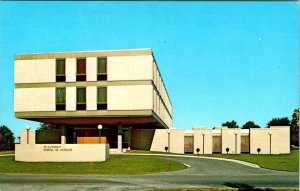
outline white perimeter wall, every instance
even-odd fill
[[[170,129],[170,148],[169,148],[171,153],[179,153],[183,154],[184,152],[184,130],[178,129]],[[154,135],[150,151],[156,151],[165,152],[165,147],[168,146],[168,130],[166,129],[156,129]]]
[[[105,161],[108,157],[108,149],[109,151],[108,145],[104,144],[15,144],[15,161],[36,162],[47,162],[45,161],[54,162],[74,162],[95,161]]]
[[[271,126],[270,128],[258,129],[250,129],[250,154],[258,154],[257,149],[258,148],[262,149],[261,150],[259,154],[270,154],[270,145],[271,147],[271,154],[289,154],[290,152],[290,127],[288,126]],[[271,146],[270,143],[270,136],[269,132],[270,133],[272,134],[271,141]]]
[[[229,150],[228,154],[240,154],[241,146],[241,135],[240,130],[238,127],[237,129],[233,128],[225,128],[227,129],[222,129],[222,149],[222,154],[227,154],[226,149],[227,148],[229,148]]]
[[[203,147],[204,149],[204,154],[212,154],[212,129],[202,128],[193,128],[194,142],[194,154],[198,154],[197,153],[196,149],[199,148],[200,150],[199,154],[203,154]],[[204,146],[203,143],[203,136],[204,138]],[[204,137],[203,135],[204,133]]]

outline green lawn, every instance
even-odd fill
[[[260,166],[260,167],[277,170],[289,171],[298,172],[299,170],[299,150],[293,150],[292,152],[291,150],[291,154],[273,155],[256,155],[244,154],[236,155],[218,154],[206,155],[204,156],[212,157],[227,158],[240,160],[256,164]]]
[[[210,157],[227,158],[245,161],[259,165],[261,167],[270,169],[287,171],[298,172],[299,170],[299,150],[292,150],[291,154],[273,155],[254,155],[246,154],[234,155],[220,154],[216,154],[204,155],[205,156]],[[131,150],[130,153],[159,154],[167,154],[169,153],[161,152],[155,152],[136,150]],[[182,154],[175,154],[178,155],[184,155]],[[191,154],[186,154],[189,155],[193,155]],[[169,154],[173,154],[175,153],[171,153]]]
[[[133,156],[111,155],[107,161],[103,162],[17,162],[14,160],[14,156],[10,156],[0,157],[0,173],[19,173],[42,174],[144,174],[171,171],[181,170],[187,167],[181,163],[172,160],[168,160],[157,157],[149,156]]]

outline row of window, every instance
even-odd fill
[[[76,81],[86,81],[86,58],[78,58],[76,62]],[[100,81],[107,80],[107,58],[98,58],[97,61],[97,80]],[[65,62],[66,64],[66,59],[57,59],[56,62],[56,81],[59,82],[64,82],[66,79],[66,69]]]
[[[105,87],[98,87],[97,92],[97,110],[106,110],[107,108],[107,88]],[[66,110],[66,88],[56,88],[56,110]],[[86,110],[86,88],[76,88],[76,110]]]

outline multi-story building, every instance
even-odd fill
[[[101,141],[107,142],[111,147],[120,150],[131,146],[131,131],[142,129],[163,129],[172,127],[172,105],[152,51],[151,49],[137,49],[135,50],[117,50],[72,52],[27,54],[16,54],[15,59],[15,73],[14,78],[15,84],[14,107],[16,118],[25,119],[52,124],[62,127],[62,132],[54,133],[48,136],[39,136],[36,141],[42,143],[91,143],[98,142],[98,125],[102,125],[101,136]]]
[[[172,128],[172,105],[151,49],[138,49],[136,50],[119,50],[53,53],[29,54],[16,54],[15,59],[15,100],[14,110],[17,118],[26,119],[55,125],[59,128],[53,130],[21,131],[21,144],[16,145],[15,159],[22,161],[105,161],[108,155],[108,147],[111,153],[121,153],[124,148],[176,153],[210,154],[214,153],[233,154],[247,153],[254,154],[290,154],[289,142],[290,138],[290,127],[275,127],[260,129],[230,129],[226,127],[216,128],[195,128],[189,131]]]

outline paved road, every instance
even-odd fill
[[[295,172],[287,172],[270,170],[259,168],[255,168],[231,162],[215,160],[195,158],[169,157],[164,157],[191,165],[190,168],[180,171],[155,174],[141,175],[20,175],[4,174],[0,175],[0,191],[9,190],[53,190],[57,191],[62,190],[85,190],[89,191],[98,190],[146,190],[160,188],[188,188],[211,187],[220,187],[224,186],[245,188],[258,187],[298,187],[298,178],[299,174]]]

